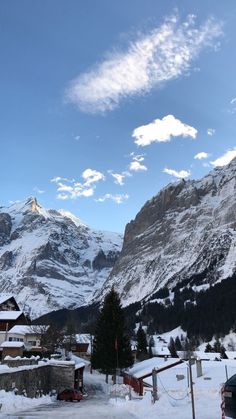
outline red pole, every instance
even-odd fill
[[[222,398],[221,407],[222,415],[222,419],[225,419],[225,407],[224,392],[224,385],[222,385],[221,390],[221,400]]]

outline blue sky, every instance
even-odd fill
[[[123,232],[126,223],[133,219],[144,203],[167,184],[183,177],[188,179],[201,177],[217,165],[223,165],[236,155],[236,81],[235,77],[236,57],[235,41],[236,37],[236,1],[218,2],[214,1],[130,0],[115,2],[108,0],[48,0],[42,1],[12,0],[0,3],[0,48],[1,54],[0,77],[1,86],[0,103],[0,121],[1,159],[0,172],[1,206],[34,195],[44,207],[61,208],[70,211],[95,228]]]

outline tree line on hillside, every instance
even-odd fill
[[[186,331],[189,338],[193,337],[207,341],[210,341],[214,335],[220,337],[226,335],[231,330],[236,330],[236,274],[231,277],[213,286],[210,286],[207,290],[196,293],[192,288],[186,288],[182,290],[175,288],[173,301],[166,305],[161,303],[155,302],[146,303],[143,307],[136,319],[136,321],[142,320],[144,324],[148,325],[148,330],[149,334],[166,332],[180,326]]]
[[[172,300],[167,287],[161,289],[154,294],[152,298],[163,300],[163,302],[146,302],[144,305],[139,302],[130,305],[122,310],[125,320],[126,328],[130,336],[134,335],[135,324],[141,323],[147,326],[148,334],[161,333],[171,330],[180,325],[187,333],[189,339],[200,339],[206,341],[210,341],[214,335],[220,337],[228,333],[231,329],[236,331],[236,273],[230,278],[226,279],[204,291],[196,292],[192,287],[178,288],[181,286],[177,286],[171,291],[175,294]],[[47,315],[42,318],[38,319],[38,323],[55,324],[59,327],[64,326],[72,319],[77,328],[77,332],[94,334],[96,325],[97,318],[99,315],[99,304],[93,304],[92,306],[82,307],[75,310],[63,310]]]

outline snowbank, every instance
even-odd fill
[[[20,395],[15,395],[14,392],[7,392],[4,390],[0,390],[0,400],[1,408],[0,412],[3,413],[11,413],[31,408],[34,408],[42,404],[47,404],[51,403],[55,400],[55,396],[51,397],[49,395],[40,397],[38,398],[30,398]]]

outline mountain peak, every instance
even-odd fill
[[[86,226],[76,217],[68,212],[44,209],[38,202],[35,197],[29,197],[23,201],[14,203],[9,207],[0,207],[0,292],[12,292],[17,295],[17,301],[28,311],[32,318],[46,313],[53,310],[64,308],[75,308],[89,303],[96,291],[101,288],[108,276],[119,254],[122,239],[119,234],[96,231]]]

